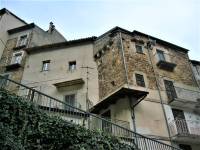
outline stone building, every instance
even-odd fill
[[[93,107],[91,111],[111,120],[115,122],[121,121],[127,127],[135,131],[150,137],[152,137],[165,142],[175,144],[184,149],[189,149],[196,150],[200,148],[200,131],[199,133],[200,125],[200,111],[198,103],[198,98],[200,98],[200,93],[195,79],[193,75],[188,56],[188,50],[178,46],[143,33],[136,31],[131,32],[121,28],[116,27],[100,36],[95,40],[94,53],[95,60],[98,66],[99,90],[100,101]]]
[[[136,31],[132,32],[118,27],[112,29],[98,37],[92,37],[70,41],[66,41],[64,37],[56,30],[54,25],[50,23],[48,32],[43,30],[33,23],[28,24],[13,14],[1,10],[0,16],[11,15],[12,20],[18,19],[15,26],[7,28],[6,24],[12,24],[9,22],[4,23],[4,29],[0,31],[7,35],[3,42],[7,43],[3,47],[2,56],[0,60],[0,74],[63,101],[84,110],[89,110],[119,125],[154,139],[170,144],[178,146],[185,150],[200,150],[200,106],[199,104],[200,92],[198,85],[199,81],[199,61],[190,61],[188,57],[188,50],[184,48],[143,33]],[[69,109],[49,103],[46,103],[35,96],[40,104],[62,109]],[[113,128],[102,123],[102,128]],[[73,116],[69,119],[78,119]],[[4,83],[0,80],[0,85]],[[16,86],[15,89],[19,90]]]
[[[200,89],[200,61],[192,60],[191,59],[191,64],[194,74],[194,75]]]
[[[66,41],[64,37],[58,32],[52,22],[51,21],[49,27],[48,31],[45,31],[33,23],[22,25],[21,26],[9,29],[6,31],[2,31],[2,32],[6,32],[7,36],[7,40],[5,43],[4,47],[5,47],[2,53],[0,60],[0,73],[5,76],[18,82],[21,82],[21,79],[23,74],[25,62],[27,54],[23,49],[42,45],[55,43],[62,42]],[[11,21],[7,19],[5,22],[2,22],[2,26],[7,26],[7,24],[12,24],[12,21]],[[9,27],[4,29],[5,30]],[[2,11],[5,9],[1,10]]]
[[[8,30],[22,26],[28,24],[25,21],[18,17],[14,14],[5,8],[4,8],[0,10],[0,59],[1,57],[1,56],[5,47],[5,45],[7,41],[9,36],[7,30]]]

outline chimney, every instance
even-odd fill
[[[49,24],[49,28],[48,33],[53,33],[51,32],[55,29],[55,25],[54,27],[53,22],[50,22]]]

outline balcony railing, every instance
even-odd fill
[[[5,67],[7,69],[5,70],[10,70],[15,69],[21,67],[22,57],[20,60],[13,62],[11,61],[16,59],[16,57],[2,57],[0,60],[0,65],[1,67]]]
[[[170,131],[171,136],[187,136],[185,137],[192,136],[198,136],[200,139],[200,121],[196,120],[187,120],[181,119],[178,119],[174,120],[169,123]]]
[[[178,87],[174,87],[175,91],[174,90],[168,91],[170,90],[166,91],[169,101],[170,104],[174,106],[189,108],[197,110],[199,109],[200,111],[200,91],[187,89]]]
[[[48,114],[52,114],[61,116],[64,119],[69,122],[83,126],[91,130],[99,130],[104,131],[111,135],[116,136],[121,139],[121,142],[128,144],[132,146],[137,149],[144,150],[180,150],[180,149],[172,146],[150,138],[137,133],[129,129],[111,121],[105,119],[95,114],[93,114],[70,105],[65,102],[52,97],[34,89],[9,79],[7,79],[2,76],[0,76],[0,80],[4,79],[8,82],[6,84],[2,84],[1,88],[22,97],[26,101],[28,101],[35,104],[39,108],[43,111]],[[66,109],[63,109],[67,107],[73,108],[74,111],[70,111]],[[0,95],[3,94],[3,91],[0,91]]]

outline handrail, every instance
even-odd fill
[[[43,111],[48,113],[52,113],[52,111],[54,111],[53,113],[61,113],[63,118],[67,120],[69,120],[75,123],[83,126],[91,130],[98,129],[102,130],[103,131],[109,131],[111,135],[117,136],[121,138],[122,142],[132,145],[142,150],[182,150],[180,149],[172,146],[156,140],[137,133],[131,130],[112,122],[103,118],[99,116],[75,107],[70,105],[63,101],[57,99],[53,97],[39,91],[17,82],[10,79],[8,79],[0,75],[0,80],[4,80],[9,81],[9,84],[4,85],[0,85],[0,88],[3,88],[9,91],[9,87],[10,88],[14,87],[15,88],[14,92],[19,91],[15,94],[21,95],[20,91],[21,92],[26,92],[26,97],[27,101],[28,99],[32,101],[37,105],[40,107],[47,107],[47,109]],[[64,111],[62,106],[66,106],[72,108],[72,111],[65,110]],[[46,101],[45,105],[44,106],[44,101]],[[22,91],[25,90],[27,91]],[[40,99],[43,98],[42,100]]]

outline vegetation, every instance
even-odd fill
[[[58,117],[48,115],[39,110],[35,105],[18,96],[11,94],[4,90],[0,89],[0,149],[5,150],[53,150],[132,150],[133,148],[128,145],[120,143],[120,140],[105,133],[98,131],[90,131],[80,126],[65,121]]]

